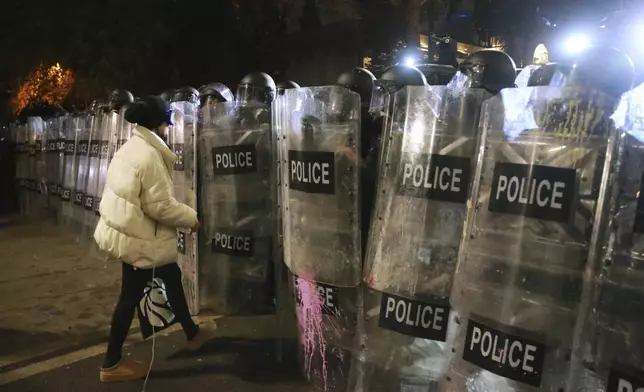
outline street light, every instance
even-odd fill
[[[590,39],[587,35],[583,34],[576,34],[569,37],[565,44],[566,49],[569,53],[574,54],[580,53],[589,47],[591,43]]]

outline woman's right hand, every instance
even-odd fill
[[[200,223],[198,220],[194,226],[190,228],[190,234],[194,233],[198,231],[200,227]]]

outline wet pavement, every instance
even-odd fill
[[[302,378],[297,361],[297,346],[294,340],[279,340],[279,329],[274,316],[252,316],[248,317],[228,317],[217,320],[220,336],[209,342],[198,352],[184,351],[185,337],[181,331],[157,338],[152,370],[145,391],[219,391],[312,392],[313,388]],[[0,386],[0,390],[4,392],[67,391],[110,391],[137,392],[142,391],[144,380],[122,383],[104,384],[99,381],[99,368],[103,359],[101,354],[93,357],[9,384]],[[152,340],[132,344],[124,351],[127,358],[150,361],[152,354]],[[280,341],[282,345],[282,360],[277,359]]]

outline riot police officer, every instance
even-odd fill
[[[187,86],[183,86],[175,91],[171,99],[172,102],[189,102],[196,105],[199,101],[199,91],[193,87]]]
[[[272,77],[265,73],[261,72],[252,72],[243,77],[238,86],[236,97],[238,104],[242,105],[253,101],[266,104],[270,104],[275,99],[276,93],[276,85]]]
[[[561,63],[549,63],[547,64],[537,65],[531,70],[525,86],[519,85],[519,77],[517,77],[517,86],[519,87],[554,86],[559,86],[563,84],[567,76],[572,69],[572,66]]]
[[[108,105],[110,111],[119,111],[122,106],[126,104],[134,102],[134,97],[130,91],[123,89],[115,89],[110,95],[108,99]]]
[[[277,95],[280,96],[284,95],[286,89],[293,89],[300,88],[299,84],[293,81],[288,80],[286,81],[280,82],[276,84],[277,91]]]
[[[174,95],[176,91],[175,89],[169,89],[167,90],[166,90],[159,95],[163,100],[169,103],[171,102]]]
[[[583,366],[573,366],[569,379],[569,390],[611,390],[635,391],[644,387],[641,376],[641,370],[644,365],[644,353],[642,349],[644,341],[644,319],[641,310],[644,300],[644,292],[638,282],[641,275],[642,247],[642,201],[641,182],[644,160],[642,140],[637,128],[631,129],[630,124],[634,117],[642,117],[637,108],[641,101],[633,91],[624,95],[634,85],[635,71],[632,61],[626,54],[612,47],[592,47],[578,58],[566,84],[580,90],[583,104],[575,108],[576,116],[586,115],[589,126],[588,133],[595,135],[595,139],[606,134],[608,118],[616,120],[615,111],[621,96],[626,121],[617,121],[621,138],[618,154],[613,154],[608,179],[600,175],[601,167],[597,167],[592,188],[598,190],[604,186],[614,191],[612,198],[616,203],[608,210],[607,233],[594,247],[602,250],[601,255],[586,262],[585,276],[594,276],[592,290],[588,287],[582,298],[573,348],[573,360]],[[632,369],[638,369],[637,373],[630,373]],[[612,156],[606,153],[603,160]]]
[[[369,114],[374,87],[375,77],[371,72],[363,68],[356,68],[351,71],[345,72],[338,77],[336,84],[358,93],[361,100],[361,179],[362,225],[362,248],[364,252],[368,230],[369,217],[371,216],[371,207],[373,200],[373,192],[375,192],[375,178],[377,170],[376,166],[377,162],[368,162],[367,157],[371,154],[377,156],[380,132],[382,127],[380,122]]]
[[[207,85],[202,86],[199,90],[200,102],[200,107],[203,107],[208,104],[213,104],[227,102],[234,102],[234,97],[231,91],[228,87],[221,83],[212,83]]]
[[[420,70],[413,66],[395,65],[386,70],[375,82],[369,110],[371,115],[363,119],[363,135],[362,188],[362,194],[363,250],[366,246],[376,187],[376,180],[378,171],[383,129],[384,123],[390,119],[392,113],[388,113],[388,98],[407,86],[423,86],[428,85],[425,76]]]
[[[461,85],[461,87],[478,88],[482,88],[493,94],[497,93],[504,88],[515,87],[514,81],[516,77],[516,66],[512,58],[503,52],[497,50],[485,49],[474,53],[467,57],[459,66],[459,72],[450,83],[455,83]]]

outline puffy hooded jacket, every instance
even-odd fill
[[[147,269],[177,262],[177,228],[192,228],[198,223],[196,210],[175,200],[172,178],[173,166],[177,158],[160,137],[141,125],[134,128],[131,138],[118,150],[110,164],[100,205],[100,219],[93,236],[100,249],[121,260],[138,268]]]

